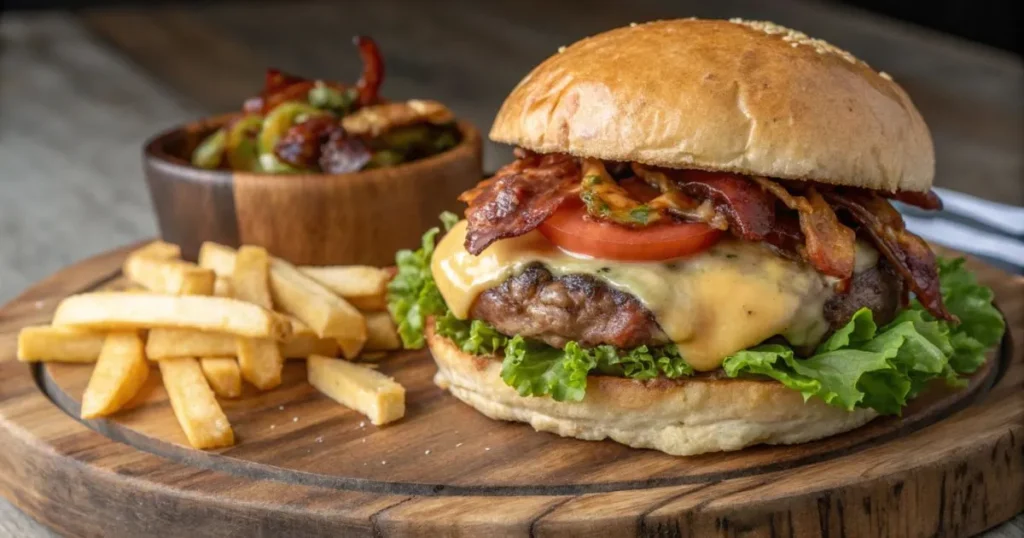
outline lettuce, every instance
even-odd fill
[[[441,231],[435,227],[423,234],[421,248],[415,251],[403,249],[396,254],[397,273],[388,285],[387,298],[389,312],[396,322],[398,333],[405,349],[421,349],[424,345],[423,331],[427,317],[445,313],[448,309],[433,279],[430,266],[437,236]],[[440,217],[447,231],[459,218],[455,215],[446,211]]]
[[[807,358],[796,358],[791,348],[779,345],[762,345],[736,353],[724,361],[723,368],[729,377],[753,374],[767,376],[800,393],[807,399],[817,397],[831,405],[851,410],[857,407],[871,408],[883,414],[899,414],[903,406],[934,379],[943,379],[951,385],[962,385],[967,381],[960,375],[974,372],[985,360],[984,351],[999,342],[1005,329],[1005,322],[992,304],[992,290],[977,284],[974,276],[964,269],[962,259],[938,261],[943,297],[948,309],[960,319],[961,323],[953,324],[933,318],[916,300],[887,325],[877,328],[868,309],[860,310]]]
[[[684,361],[674,345],[649,348],[642,346],[629,350],[621,350],[608,344],[586,349],[572,340],[561,349],[518,336],[510,338],[498,332],[495,328],[480,320],[467,321],[457,319],[449,312],[436,319],[436,332],[456,344],[464,352],[480,355],[503,355],[501,378],[522,396],[549,396],[558,401],[579,401],[584,397],[588,375],[592,372],[643,380],[664,376],[672,379],[692,374],[692,367]]]

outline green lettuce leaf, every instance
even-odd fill
[[[403,249],[396,254],[397,273],[388,285],[387,298],[389,312],[396,323],[398,332],[405,349],[418,349],[424,346],[423,333],[427,317],[444,314],[448,309],[432,277],[430,265],[439,229],[435,227],[427,231],[422,238],[421,248],[415,251]],[[447,231],[458,220],[457,216],[447,212],[440,215]]]
[[[465,352],[480,355],[504,355],[501,378],[523,396],[549,396],[558,401],[579,401],[584,397],[588,374],[593,372],[642,380],[652,379],[661,376],[676,378],[693,374],[692,366],[685,362],[674,345],[649,348],[642,346],[629,350],[622,350],[608,344],[586,349],[571,340],[562,350],[518,336],[510,338],[500,333],[492,326],[480,320],[460,320],[448,312],[436,319],[435,329],[439,335],[449,339]]]
[[[791,348],[779,345],[763,345],[739,352],[724,360],[723,367],[729,377],[754,374],[766,376],[802,393],[805,399],[816,396],[829,404],[851,410],[857,407],[871,408],[883,414],[898,414],[908,401],[936,378],[955,386],[967,383],[961,375],[974,372],[985,360],[984,351],[1000,341],[1006,324],[992,303],[992,291],[977,284],[974,276],[964,269],[962,260],[940,261],[939,269],[943,295],[947,308],[961,320],[961,324],[953,324],[934,318],[916,301],[884,327],[877,327],[869,310],[862,309],[816,349],[814,355],[802,359],[795,357]]]

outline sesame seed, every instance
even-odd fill
[[[37,301],[34,304],[35,309],[42,309],[44,305],[44,302],[41,300]]]
[[[564,46],[559,46],[557,50],[558,53],[563,53],[566,49],[566,47]]]

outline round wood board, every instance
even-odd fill
[[[92,365],[30,365],[15,361],[16,335],[21,326],[48,323],[56,303],[69,294],[118,285],[125,248],[77,264],[37,284],[0,311],[0,491],[21,509],[59,532],[76,536],[543,536],[967,536],[994,526],[1024,509],[1024,355],[1017,344],[1024,339],[1024,280],[974,262],[971,267],[993,288],[1011,329],[1001,348],[963,391],[932,390],[898,417],[881,418],[862,428],[827,440],[789,447],[757,447],[739,452],[680,458],[605,442],[585,442],[533,431],[528,425],[490,421],[432,385],[434,366],[427,352],[396,353],[380,361],[380,368],[407,387],[407,417],[392,426],[377,428],[307,385],[302,361],[287,364],[282,388],[221,402],[236,432],[237,446],[207,453],[189,449],[170,409],[156,369],[143,393],[125,410],[108,420],[78,421],[78,402],[91,372]]]

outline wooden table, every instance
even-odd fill
[[[539,0],[484,2],[452,0],[425,2],[380,0],[359,3],[305,2],[105,10],[80,13],[7,14],[0,21],[0,271],[0,303],[35,281],[73,261],[156,233],[138,162],[142,139],[183,120],[237,108],[242,98],[258,90],[265,67],[274,66],[306,75],[352,80],[360,66],[349,39],[355,33],[376,36],[389,62],[385,93],[393,97],[432,97],[446,102],[462,117],[486,129],[507,91],[536,63],[577,38],[634,21],[683,16],[767,18],[845,47],[878,69],[888,71],[912,96],[932,129],[938,156],[937,184],[1003,202],[1024,206],[1024,101],[1024,72],[1019,57],[840,6],[796,1],[725,0],[710,5],[696,0],[605,0],[580,8]],[[51,533],[0,500],[0,536],[49,537]],[[491,144],[485,149],[485,166],[492,169],[508,159],[510,150]],[[1024,536],[1023,516],[986,534],[992,537]]]

